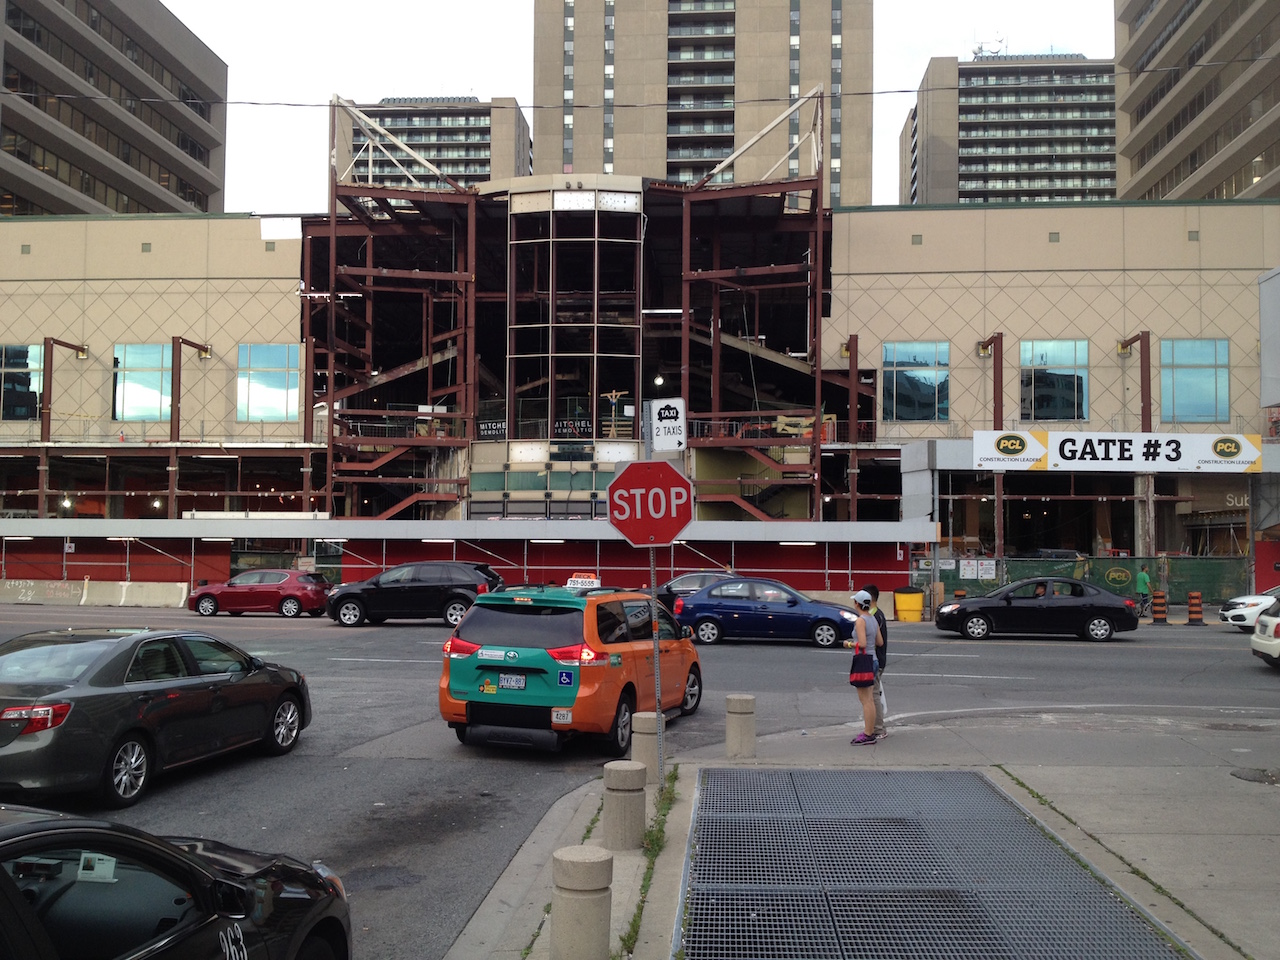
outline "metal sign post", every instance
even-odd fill
[[[655,697],[657,724],[658,790],[661,791],[665,782],[665,762],[664,739],[665,717],[662,708],[660,649],[659,644],[659,619],[657,614],[656,583],[656,547],[649,547],[651,614],[651,630],[652,628]]]

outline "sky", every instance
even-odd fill
[[[263,214],[317,213],[327,209],[328,104],[335,94],[360,104],[391,96],[440,96],[513,97],[524,107],[533,101],[533,0],[364,0],[356,4],[330,0],[163,0],[166,6],[229,66],[225,210]],[[954,56],[967,61],[980,43],[1009,54],[1080,53],[1094,59],[1111,59],[1114,48],[1114,0],[1076,0],[1069,4],[1024,0],[875,0],[873,204],[897,204],[898,137],[931,56]]]

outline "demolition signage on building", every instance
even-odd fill
[[[1049,471],[1156,473],[1256,473],[1261,471],[1261,437],[1257,434],[1215,434],[1023,431],[975,431],[973,441],[974,469],[1005,471]]]

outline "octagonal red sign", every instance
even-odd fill
[[[608,486],[608,514],[610,523],[632,546],[647,547],[669,546],[693,518],[693,491],[691,482],[671,464],[664,461],[641,461],[628,464]]]

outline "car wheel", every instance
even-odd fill
[[[318,934],[309,937],[304,941],[298,951],[294,956],[294,960],[337,960],[337,955],[329,942]]]
[[[467,727],[464,725],[460,725],[453,728],[456,736],[459,742],[465,744],[467,736]]]
[[[1253,626],[1241,625],[1237,625],[1239,630],[1246,633],[1254,633],[1255,627]]]
[[[969,639],[983,639],[989,636],[991,632],[991,626],[988,620],[984,617],[980,615],[974,615],[966,619],[963,625],[963,632]]]
[[[117,809],[131,806],[140,799],[149,785],[152,768],[152,758],[149,744],[141,734],[129,734],[117,742],[110,755],[104,774],[102,794],[106,804]]]
[[[1105,641],[1111,639],[1114,632],[1111,622],[1104,617],[1094,617],[1089,620],[1086,626],[1085,634],[1085,638],[1097,641]]]
[[[218,611],[218,605],[217,601],[214,597],[206,595],[199,598],[196,604],[196,611],[202,616],[214,616]]]
[[[459,598],[454,598],[447,603],[444,609],[443,618],[451,627],[457,627],[465,615],[470,605],[466,600]]]
[[[831,621],[821,621],[814,626],[811,635],[813,642],[820,647],[827,648],[834,646],[840,639],[839,629]]]
[[[356,600],[352,599],[341,601],[336,610],[338,623],[346,627],[355,627],[363,623],[365,619],[365,611],[362,604]]]
[[[700,704],[703,690],[701,677],[699,669],[695,666],[690,669],[687,677],[684,695],[680,710],[682,716],[692,715],[696,712]]]
[[[608,752],[615,757],[625,756],[629,750],[631,745],[633,728],[634,704],[631,695],[624,693],[618,702],[613,723],[609,733]]]
[[[302,717],[298,699],[294,694],[288,693],[280,697],[273,712],[270,726],[263,744],[264,751],[271,755],[279,756],[289,753],[297,744],[302,726]]]
[[[694,638],[700,643],[709,645],[718,642],[723,636],[722,630],[718,623],[709,619],[703,619],[696,624],[694,630]]]
[[[286,597],[281,600],[279,606],[279,613],[286,618],[295,618],[300,616],[302,612],[302,604],[297,598],[291,597]]]

